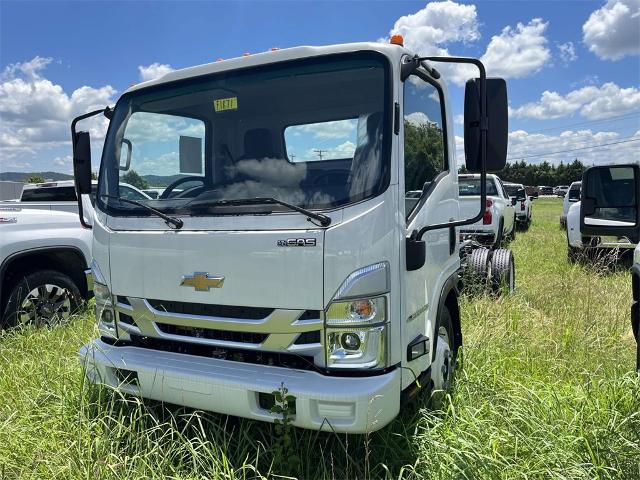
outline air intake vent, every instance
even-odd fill
[[[255,344],[260,344],[265,341],[269,334],[262,333],[242,332],[200,328],[184,326],[180,326],[162,323],[156,323],[157,326],[163,333],[194,338],[200,338],[240,343]]]
[[[203,316],[255,320],[261,320],[273,313],[274,309],[266,308],[238,306],[216,305],[212,304],[190,303],[176,301],[156,300],[148,300],[148,302],[154,309],[163,312]]]
[[[126,314],[119,312],[118,314],[120,322],[131,325],[136,325],[136,323],[134,319],[130,316]]]
[[[130,306],[131,305],[127,297],[119,295],[116,297],[117,303],[119,303]]]
[[[320,330],[315,330],[317,331],[304,332],[300,334],[297,338],[294,343],[296,345],[313,344],[320,343],[321,339],[320,338]]]
[[[321,318],[320,311],[318,310],[307,310],[303,312],[303,313],[299,318],[298,320],[318,320]]]

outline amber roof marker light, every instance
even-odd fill
[[[395,45],[404,46],[404,41],[403,36],[398,34],[395,34],[390,37],[389,43]]]

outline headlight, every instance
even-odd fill
[[[105,336],[113,338],[117,338],[115,319],[115,314],[112,296],[107,284],[106,280],[102,274],[95,260],[91,263],[92,276],[93,274],[94,284],[93,288],[95,300],[95,313],[99,331],[101,336]]]
[[[326,312],[326,335],[325,339],[327,363],[328,368],[384,368],[386,364],[387,320],[386,309],[386,300],[384,296],[369,298],[362,298],[335,302],[331,303]]]
[[[326,325],[356,325],[381,323],[386,321],[386,301],[385,297],[379,297],[375,298],[366,298],[335,302],[331,303],[326,313]]]
[[[386,325],[363,329],[355,328],[327,329],[327,366],[331,368],[381,368],[386,366]]]

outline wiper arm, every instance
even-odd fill
[[[175,229],[181,229],[184,223],[181,219],[167,215],[160,211],[141,202],[124,198],[118,197],[118,196],[102,194],[100,198],[105,198],[117,200],[122,202],[127,203],[141,207],[152,213],[165,221],[168,226]]]
[[[297,206],[272,197],[256,197],[254,198],[222,200],[209,201],[193,202],[194,207],[202,205],[218,205],[223,206],[227,205],[231,206],[242,205],[267,204],[277,204],[285,207],[291,210],[307,215],[307,220],[311,221],[311,219],[317,220],[321,226],[325,227],[331,225],[331,218],[323,214],[313,212],[313,211]]]

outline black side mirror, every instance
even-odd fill
[[[582,180],[580,211],[580,227],[582,235],[628,237],[634,244],[640,240],[640,165],[633,164],[590,167],[584,172]]]
[[[531,195],[533,196],[529,196],[529,200],[532,201],[536,199],[538,197]]]
[[[407,271],[414,271],[420,269],[425,264],[426,258],[426,248],[424,240],[416,240],[413,236],[410,238],[406,238],[406,267]]]
[[[91,193],[91,159],[90,136],[89,132],[81,131],[76,133],[73,143],[73,167],[76,190],[78,196]]]
[[[526,195],[526,191],[523,189],[519,189],[517,193],[516,198],[519,201],[526,201],[527,196]]]
[[[487,171],[500,171],[506,164],[508,137],[508,108],[506,83],[504,79],[498,78],[486,78],[487,98],[487,152],[486,163]],[[478,174],[481,170],[481,156],[480,79],[472,79],[467,81],[465,89],[464,124],[465,163],[468,171]]]
[[[121,141],[121,148],[118,169],[122,171],[128,171],[130,167],[132,151],[132,142],[124,137]],[[122,161],[123,159],[123,154],[125,155],[124,165]],[[123,149],[126,147],[126,150]]]
[[[517,198],[515,197],[511,197],[511,205],[514,206],[515,206],[517,202]]]

